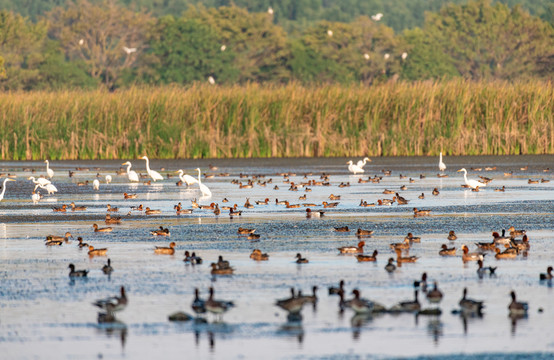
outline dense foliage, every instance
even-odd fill
[[[18,1],[0,0],[0,49],[0,88],[7,90],[18,90],[103,87],[114,89],[136,84],[190,84],[198,80],[221,84],[242,84],[250,82],[372,84],[398,80],[422,80],[460,77],[475,80],[552,79],[554,66],[554,27],[552,21],[554,6],[551,1],[533,0],[513,7],[487,0],[471,0],[467,3],[422,0],[372,1],[350,0],[335,2],[320,0],[275,1],[265,0],[185,0],[80,0]],[[413,25],[421,26],[397,32],[402,28]],[[437,10],[426,14],[423,21],[423,10]],[[375,15],[383,11],[382,19]]]

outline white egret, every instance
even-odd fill
[[[47,160],[45,160],[46,166],[46,172],[49,178],[52,178],[54,176],[54,172],[53,170],[49,168],[49,161]]]
[[[6,183],[9,181],[16,181],[16,180],[8,178],[6,178],[3,183],[3,188],[1,193],[0,194],[0,201],[3,200],[6,189]]]
[[[389,53],[385,53],[384,55],[384,59],[387,60],[390,58],[390,54]]]
[[[357,163],[357,166],[362,169],[365,165],[367,161],[371,162],[372,160],[367,157],[366,156],[363,160],[359,160]]]
[[[111,183],[112,179],[112,176],[110,175],[106,175],[105,178],[106,184],[107,184]]]
[[[222,45],[221,48],[221,50],[222,52],[226,50],[226,45]]]
[[[401,56],[402,60],[406,60],[407,56],[408,58],[408,54],[407,52],[403,52]]]
[[[130,182],[138,182],[139,180],[139,178],[137,174],[134,170],[130,170],[132,165],[131,162],[128,161],[122,164],[124,167],[126,164],[127,168],[127,174]]]
[[[472,180],[468,180],[467,177],[467,170],[464,168],[461,169],[456,172],[464,172],[464,178],[465,184],[474,189],[478,187],[483,187],[487,186],[486,183],[483,183],[479,181],[471,179]]]
[[[58,191],[58,189],[51,183],[44,186],[38,184],[35,186],[35,190],[39,187],[46,190],[48,194],[52,194]]]
[[[446,166],[442,159],[442,152],[440,152],[439,165],[439,169],[440,171],[444,171],[446,170]]]
[[[208,187],[205,185],[201,183],[201,171],[198,167],[196,170],[198,171],[198,183],[201,193],[202,191],[203,196],[211,197],[212,195],[212,194]]]
[[[364,171],[363,169],[356,165],[354,165],[352,160],[346,163],[349,164],[348,169],[348,170],[354,174],[361,173],[365,172]]]
[[[100,183],[98,179],[95,179],[93,182],[93,189],[95,190],[99,190]]]
[[[37,204],[40,200],[41,197],[40,192],[33,190],[31,198],[34,204]]]
[[[42,186],[46,186],[46,185],[51,183],[52,182],[45,178],[40,178],[36,179],[32,176],[26,179],[33,181],[32,182],[35,184],[41,184]]]
[[[212,85],[216,84],[215,83],[215,79],[211,76],[208,77],[208,82]]]
[[[182,182],[186,183],[187,186],[189,186],[193,184],[198,182],[195,178],[187,174],[186,173],[185,175],[183,170],[178,170],[177,172],[179,175],[179,177]]]
[[[125,46],[124,45],[123,49],[127,54],[128,55],[137,51],[137,48],[129,48]]]
[[[152,181],[163,180],[163,176],[161,175],[156,171],[150,169],[149,164],[149,160],[147,156],[146,155],[141,158],[142,159],[146,161],[146,167],[148,175],[154,180]]]
[[[383,16],[383,14],[382,13],[378,13],[376,14],[371,16],[372,20],[376,21],[380,21]]]

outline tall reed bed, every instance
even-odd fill
[[[253,84],[245,86],[220,87],[197,85],[187,88],[178,87],[132,88],[111,93],[99,91],[20,92],[4,94],[0,99],[1,159],[96,159],[135,158],[146,153],[152,158],[349,156],[432,155],[442,151],[450,155],[505,154],[533,154],[554,153],[554,88],[551,83],[537,82],[517,83],[454,81],[385,84],[371,87],[363,86],[346,87],[337,85],[306,87],[296,84],[284,86],[265,86]]]

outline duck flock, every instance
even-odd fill
[[[108,187],[126,180],[130,183],[120,195],[125,207],[105,204],[105,214],[89,225],[96,236],[87,239],[85,234],[45,234],[45,245],[50,248],[73,246],[86,250],[89,258],[106,257],[105,265],[97,269],[107,276],[117,273],[117,255],[101,240],[101,233],[117,233],[121,224],[131,224],[146,217],[159,222],[158,226],[148,230],[146,234],[156,239],[151,248],[151,256],[167,256],[182,258],[183,263],[205,273],[212,283],[209,287],[199,288],[199,284],[190,284],[190,310],[172,312],[168,314],[169,321],[221,322],[224,313],[243,305],[234,299],[221,300],[216,291],[218,278],[231,279],[242,270],[227,259],[224,251],[215,258],[201,259],[202,249],[187,244],[187,239],[176,238],[175,232],[181,225],[166,225],[164,220],[196,216],[235,219],[234,235],[249,243],[252,249],[249,258],[261,264],[272,262],[272,255],[263,246],[272,237],[248,225],[249,214],[262,212],[270,205],[288,215],[301,216],[302,221],[325,221],[340,215],[342,192],[356,189],[360,211],[371,211],[380,207],[394,207],[405,216],[427,219],[435,216],[435,210],[409,206],[417,201],[420,206],[426,198],[439,197],[441,190],[433,185],[415,198],[402,193],[416,183],[423,187],[427,177],[444,178],[458,174],[448,173],[441,152],[437,174],[413,176],[397,175],[386,169],[372,169],[377,175],[365,177],[365,167],[371,160],[367,157],[357,162],[349,161],[342,174],[351,174],[347,181],[335,182],[334,175],[308,173],[300,175],[285,172],[273,175],[217,173],[218,168],[210,165],[210,173],[204,173],[204,179],[229,177],[233,192],[226,194],[202,182],[202,170],[197,167],[197,177],[186,175],[183,170],[151,170],[149,158],[144,155],[147,177],[135,172],[129,160],[118,173],[71,183],[99,194]],[[471,317],[482,317],[490,307],[504,307],[511,318],[525,318],[532,307],[541,313],[543,304],[533,304],[533,299],[520,300],[517,288],[506,294],[505,304],[491,303],[461,286],[457,295],[443,293],[437,280],[424,271],[421,275],[408,271],[401,274],[413,282],[413,297],[407,300],[384,304],[367,296],[366,291],[350,281],[338,278],[335,283],[314,283],[309,294],[291,284],[288,296],[278,299],[266,299],[268,308],[281,309],[291,323],[305,321],[302,312],[306,305],[315,308],[322,297],[336,298],[337,311],[341,313],[351,311],[361,323],[378,314],[406,312],[439,317],[443,312],[439,305],[445,296],[458,296],[457,307],[448,312]],[[532,231],[520,230],[508,223],[505,229],[494,229],[489,239],[470,240],[465,236],[462,244],[454,228],[444,233],[444,242],[436,248],[435,258],[458,258],[461,266],[474,266],[476,279],[493,278],[502,275],[504,260],[526,259],[532,251]],[[409,269],[415,263],[426,262],[425,258],[410,252],[425,242],[425,236],[409,232],[406,236],[375,244],[374,238],[381,231],[366,221],[367,227],[329,226],[331,233],[353,234],[343,246],[329,248],[326,252],[336,254],[339,261],[350,258],[352,262],[379,264],[370,271],[380,271],[395,276],[401,268]],[[191,200],[176,201],[171,210],[157,208],[134,191],[139,186],[148,187],[157,182],[190,189]],[[126,284],[122,282],[117,295],[90,301],[91,309],[98,308],[97,321],[104,324],[120,323],[114,314],[125,309],[132,299]],[[62,178],[57,169],[57,176],[46,159],[46,174],[36,176],[33,171],[27,178],[34,186],[29,198],[34,204],[43,204],[59,194],[54,178]],[[506,186],[490,189],[493,178],[481,176],[477,179],[468,179],[468,169],[460,168],[461,192],[510,192]],[[289,266],[292,272],[311,265],[310,252],[305,252],[299,244],[291,253]],[[363,189],[382,183],[395,176],[405,184],[397,188],[386,187],[379,198],[369,200]],[[90,208],[73,200],[67,204],[56,203],[51,212],[87,214]],[[77,269],[78,256],[66,265],[72,282],[87,278],[91,269]],[[552,286],[552,265],[537,275],[533,281]],[[520,181],[528,184],[547,184],[550,169],[545,168],[541,177]],[[2,183],[1,201],[9,189],[7,182],[16,181],[16,176],[3,174],[6,178]],[[272,191],[289,190],[285,199],[272,196]],[[315,188],[326,195],[323,201],[310,195]],[[251,189],[264,189],[262,198],[256,200]],[[89,168],[68,170],[69,178]],[[244,204],[232,204],[228,199],[244,198]],[[516,175],[512,170],[504,172],[503,179]],[[470,172],[477,173],[484,170],[473,167]],[[496,171],[496,167],[484,167],[485,171]],[[323,294],[317,290],[328,289]]]

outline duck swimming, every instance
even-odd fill
[[[337,248],[341,254],[352,253],[363,253],[363,248],[365,245],[365,241],[360,241],[357,246],[358,247],[349,246]]]
[[[375,262],[377,259],[378,251],[376,250],[375,249],[372,255],[364,255],[360,254],[356,256],[358,262]]]
[[[175,242],[171,242],[168,247],[155,246],[154,253],[156,254],[160,254],[173,255],[175,252]]]

